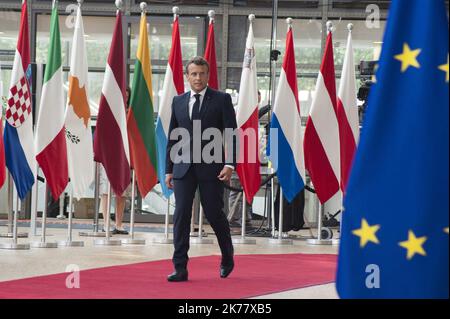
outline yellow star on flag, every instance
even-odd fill
[[[444,233],[445,231],[448,235],[449,233],[449,227],[445,228],[444,229]]]
[[[419,254],[425,256],[426,256],[426,253],[422,246],[424,246],[423,245],[427,239],[427,237],[421,237],[417,238],[413,232],[413,231],[409,230],[408,235],[408,240],[406,241],[400,242],[399,245],[404,248],[407,249],[407,259],[410,260],[414,257],[415,254]]]
[[[369,225],[366,219],[362,219],[361,225],[360,229],[353,230],[352,233],[357,236],[360,237],[360,248],[364,248],[368,242],[372,242],[376,244],[379,244],[379,240],[376,236],[376,232],[380,229],[380,225],[376,225],[372,226]]]
[[[395,58],[396,59],[402,62],[402,67],[401,71],[404,72],[410,67],[412,66],[413,67],[420,68],[420,65],[417,60],[418,55],[421,53],[421,49],[411,50],[411,49],[407,43],[405,43],[403,47],[403,53],[401,54],[396,55]]]
[[[447,63],[439,66],[439,69],[444,72],[446,72],[446,81],[448,84],[449,80],[449,57],[448,55]]]

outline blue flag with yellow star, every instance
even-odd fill
[[[344,203],[341,240],[337,276],[337,290],[341,298],[449,298],[449,237],[449,83],[448,22],[444,0],[393,0],[390,9],[378,71],[376,83],[371,90],[359,146],[355,158]]]

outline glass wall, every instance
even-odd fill
[[[2,96],[6,95],[10,83],[11,71],[17,43],[18,33],[20,22],[20,12],[10,11],[0,11],[0,67],[1,71],[0,78],[0,95]]]

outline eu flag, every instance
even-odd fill
[[[391,4],[376,81],[371,91],[359,147],[354,162],[344,203],[341,243],[337,276],[337,290],[341,298],[449,298],[449,292],[449,196],[449,81],[448,22],[444,0],[394,0]]]

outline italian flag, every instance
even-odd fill
[[[136,59],[130,104],[130,108],[127,117],[127,127],[130,147],[131,165],[135,172],[139,191],[142,198],[146,196],[157,183],[157,159],[153,101],[152,78],[152,72],[148,40],[146,15],[144,11],[141,16],[140,29],[140,36]]]
[[[68,184],[68,168],[67,151],[64,122],[64,113],[65,109],[61,57],[61,49],[59,23],[57,8],[57,0],[53,4],[51,20],[50,39],[48,57],[46,66],[38,119],[36,129],[36,158],[45,176],[47,185],[50,189],[54,199],[58,199]]]

